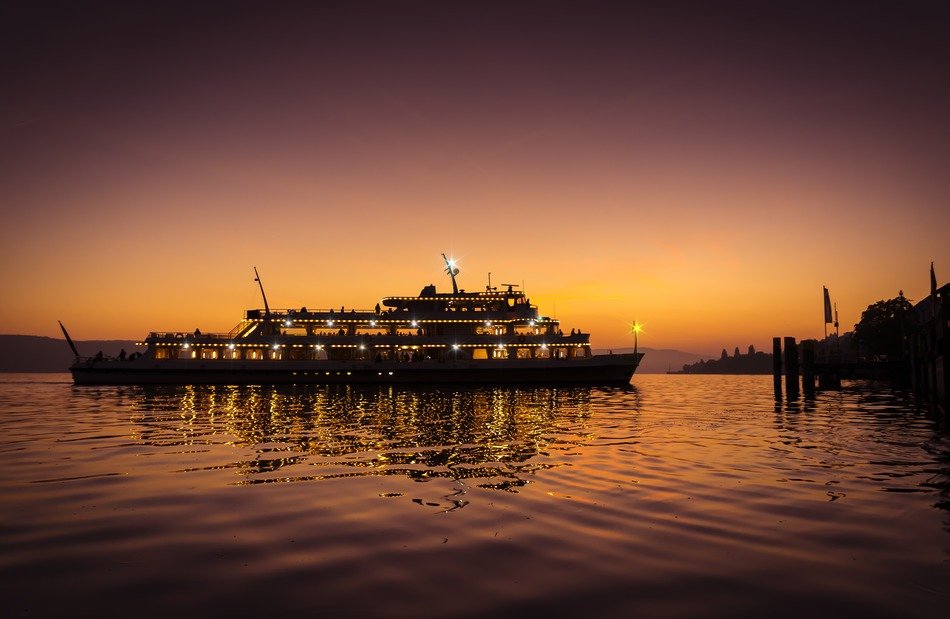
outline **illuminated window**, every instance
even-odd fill
[[[241,351],[238,349],[230,349],[223,352],[223,358],[228,359],[241,359]]]
[[[200,359],[218,359],[218,350],[211,348],[202,348],[200,352]]]
[[[186,349],[182,348],[178,350],[177,359],[195,359],[195,350],[191,348]]]
[[[282,350],[274,350],[272,349],[268,351],[268,359],[273,360],[280,360],[282,357]]]
[[[161,348],[157,348],[154,352],[154,359],[167,359],[170,357],[168,348],[159,347]]]
[[[508,351],[503,348],[493,348],[492,351],[492,359],[508,359]]]
[[[483,360],[488,359],[487,351],[482,348],[477,348],[473,350],[472,359],[477,360]]]
[[[263,358],[262,350],[258,349],[250,349],[245,352],[245,359],[252,360],[259,360]]]
[[[517,351],[517,358],[522,359],[526,359],[531,358],[531,350],[527,348],[518,348]]]

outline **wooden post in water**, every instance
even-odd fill
[[[799,361],[798,348],[794,337],[784,337],[784,357],[786,385],[786,394],[789,399],[794,399],[798,397],[799,393]]]
[[[803,341],[801,346],[802,350],[802,387],[806,398],[813,398],[815,395],[815,357],[816,353],[814,340]]]
[[[782,358],[781,337],[773,337],[773,378],[774,392],[776,399],[781,399],[782,393]]]

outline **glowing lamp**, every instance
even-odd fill
[[[634,354],[638,354],[638,334],[643,331],[643,325],[635,321],[631,325],[631,332],[633,333],[635,341]]]

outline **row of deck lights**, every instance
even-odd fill
[[[478,322],[476,321],[440,321],[432,320],[428,321],[424,320],[420,322],[433,323],[456,322]],[[415,328],[419,327],[420,321],[416,320],[410,320],[410,327]],[[377,328],[379,324],[375,321],[370,321],[368,326],[371,328]],[[327,327],[332,327],[335,325],[335,321],[331,320],[327,320],[325,323]],[[293,327],[293,322],[289,320],[285,320],[284,326],[289,327]],[[484,321],[484,327],[492,327],[494,323],[491,321]],[[534,320],[528,321],[528,326],[533,327],[537,326],[537,322]],[[497,321],[501,324],[508,324],[516,321]],[[350,323],[359,321],[340,321],[341,323],[350,322]],[[542,321],[542,324],[544,324],[551,321]]]
[[[438,348],[444,345],[437,344],[403,345],[395,344],[390,346],[405,348]],[[363,344],[331,344],[329,348],[358,348],[365,351],[367,346]],[[237,347],[250,348],[261,348],[262,344],[238,344],[230,343],[225,346],[229,350],[233,350]],[[463,348],[484,348],[486,344],[452,344],[451,349],[456,350]],[[518,343],[517,347],[538,347],[543,350],[549,348],[546,343],[537,344],[531,343]],[[220,347],[225,345],[213,343],[198,343],[195,347]],[[288,344],[274,343],[270,348],[277,350],[288,347]],[[181,345],[182,349],[188,350],[192,347],[188,341]],[[319,351],[326,347],[321,344],[316,344],[312,347]],[[290,344],[289,347],[301,348],[309,345],[297,344]],[[497,348],[502,349],[509,345],[499,341]],[[173,346],[176,345],[158,342],[157,346]],[[578,343],[575,347],[584,347],[584,343]],[[564,344],[560,346],[566,347],[571,344]],[[380,348],[388,346],[383,344]],[[137,343],[143,345],[146,343]]]

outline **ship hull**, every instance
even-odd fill
[[[75,384],[82,385],[183,384],[215,384],[238,385],[265,384],[432,384],[456,383],[505,384],[533,383],[538,384],[578,383],[593,384],[629,384],[643,354],[620,354],[615,355],[599,355],[578,359],[526,359],[466,361],[426,361],[407,363],[360,361],[233,361],[167,360],[139,359],[135,361],[104,360],[93,364],[77,363],[70,368]]]

